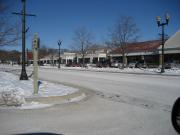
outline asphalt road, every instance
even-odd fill
[[[93,91],[90,97],[83,101],[76,103],[71,103],[60,105],[56,105],[53,107],[34,110],[18,110],[0,109],[0,134],[4,135],[7,134],[19,133],[36,132],[50,132],[68,135],[132,135],[130,134],[137,135],[176,135],[176,133],[171,125],[170,117],[172,104],[179,95],[180,97],[180,85],[179,83],[180,77],[176,76],[137,75],[124,74],[118,73],[91,72],[87,71],[81,71],[50,69],[41,69],[39,73],[41,79],[43,79],[66,84],[77,87],[84,90]]]

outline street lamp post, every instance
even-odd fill
[[[60,68],[60,62],[61,64],[60,55],[61,55],[60,50],[62,48],[60,48],[62,41],[63,40],[59,40],[58,42],[59,50],[59,57],[58,64],[58,68]]]
[[[162,59],[161,57],[162,64],[161,69],[161,73],[164,73],[164,67],[165,69],[164,62],[164,26],[167,25],[168,25],[170,17],[167,13],[165,16],[166,21],[161,23],[161,17],[159,16],[156,17],[156,20],[159,28],[161,25],[162,29],[162,36],[161,34],[162,38],[161,36],[162,40],[162,44],[161,53]]]

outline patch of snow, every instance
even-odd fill
[[[24,98],[26,98],[31,97],[29,98],[38,97],[43,97],[58,96],[62,96],[74,93],[74,92],[78,91],[78,89],[66,86],[59,84],[49,82],[45,81],[41,81],[41,85],[40,83],[38,94],[34,95],[33,92],[33,80],[29,78],[29,80],[22,80],[20,81],[18,76],[14,75],[15,74],[0,71],[0,105],[15,106],[20,106],[16,108],[23,109],[31,109],[42,108],[52,106],[51,104],[41,104],[37,102],[27,103],[25,102]]]
[[[19,95],[23,95],[25,97],[32,97],[34,96],[33,91],[33,81],[32,79],[26,80],[22,81],[24,80],[19,81],[19,77],[12,74],[11,73],[3,72],[0,71],[0,92],[6,91],[15,90],[17,91]],[[36,96],[44,97],[53,96],[62,96],[73,93],[77,91],[78,91],[78,89],[66,86],[59,84],[49,82],[45,81],[41,81],[41,85],[40,83],[38,94]]]
[[[114,72],[129,73],[142,73],[155,74],[159,74],[161,70],[160,68],[126,68],[122,69],[116,68],[112,68],[108,67],[104,68],[90,67],[86,68],[78,67],[62,67],[62,69],[73,69],[77,70],[92,71],[99,71],[110,72]],[[167,75],[180,75],[180,69],[178,68],[173,68],[169,69],[165,69],[165,72],[162,74]],[[49,66],[48,68],[50,68]]]
[[[10,91],[6,91],[0,92],[0,105],[15,106],[20,106],[25,103],[25,99],[24,98],[21,94],[22,93],[20,93],[16,90],[8,90]]]
[[[49,107],[54,105],[50,104],[44,104],[37,102],[32,102],[30,103],[26,103],[19,107],[16,108],[20,109],[24,109],[22,110],[27,109],[37,109]]]
[[[78,102],[85,98],[87,96],[83,93],[82,95],[78,96],[79,97],[72,98],[69,100],[67,101],[70,102]]]

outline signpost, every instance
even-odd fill
[[[38,52],[40,41],[37,34],[35,34],[33,40],[32,46],[33,50],[33,76],[34,90],[34,94],[38,94]]]

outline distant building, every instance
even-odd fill
[[[144,60],[145,61],[149,63],[155,64],[158,65],[159,63],[159,53],[158,49],[161,45],[161,40],[155,40],[153,41],[137,42],[128,44],[125,46],[124,47],[125,52],[125,56],[127,60],[127,64],[131,62],[136,62]],[[120,48],[118,48],[111,51],[110,54],[111,61],[117,61],[121,62],[123,61],[122,54],[122,49]]]
[[[85,56],[85,61],[86,65],[88,63],[95,64],[100,62],[104,62],[106,60],[107,56],[107,48],[105,47],[99,47],[95,48],[89,48],[86,53]],[[77,55],[77,63],[82,63],[82,56],[79,52]]]
[[[180,31],[177,32],[166,41],[164,46],[165,50],[165,61],[170,62],[176,63],[180,63]],[[161,54],[161,50],[159,53]],[[162,48],[157,48],[160,49]]]
[[[155,41],[150,41],[131,43],[126,45],[125,48],[127,63],[141,61],[143,61],[149,64],[150,65],[161,65],[161,53],[162,41],[160,40],[153,40]],[[165,59],[165,63],[171,63],[175,62],[176,63],[180,63],[180,31],[177,32],[167,40],[166,41],[164,47]],[[121,48],[117,48],[110,52],[110,56],[112,60],[113,61],[117,60],[122,62],[122,50]]]
[[[137,62],[142,61],[148,65],[149,67],[152,66],[160,66],[162,62],[161,61],[161,47],[162,41],[160,40],[151,40],[153,41],[138,42],[132,43],[128,43],[125,47],[126,64],[133,62]],[[103,64],[103,63],[107,64],[112,63],[118,61],[118,62],[122,62],[122,50],[121,48],[107,49],[107,47],[102,47],[95,45],[88,49],[85,54],[84,59],[85,57],[85,63],[87,64],[91,63],[92,64]],[[180,31],[178,31],[165,42],[165,63],[175,63],[179,64],[180,62]],[[69,65],[74,64],[82,64],[82,56],[80,52],[64,52],[61,54],[60,63],[63,64]],[[39,59],[39,64],[42,65],[47,65],[45,64],[53,65],[57,65],[59,57],[57,53],[53,54],[51,54],[42,58]],[[28,60],[32,62],[32,53],[28,53]]]
[[[16,64],[20,64],[20,56],[21,56],[20,52],[14,50],[12,51],[0,50],[0,63],[9,64],[13,64],[11,65]]]

